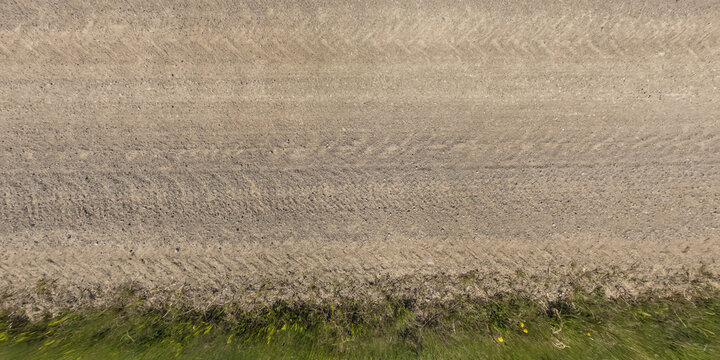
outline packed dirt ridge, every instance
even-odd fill
[[[720,3],[714,0],[465,2],[301,1],[1,1],[0,10],[0,289],[4,304],[32,309],[100,303],[127,285],[151,293],[183,291],[186,297],[200,303],[232,301],[242,302],[380,296],[389,290],[424,300],[518,292],[541,298],[557,296],[571,286],[603,287],[608,294],[638,294],[644,291],[683,291],[699,281],[720,284]]]

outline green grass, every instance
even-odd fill
[[[408,299],[388,299],[384,304],[367,304],[348,301],[339,305],[308,306],[297,304],[280,304],[252,313],[238,311],[232,306],[210,309],[202,313],[177,308],[149,309],[138,298],[107,309],[70,312],[31,323],[21,315],[3,315],[0,319],[0,359],[228,359],[329,358],[390,359],[397,358],[460,359],[720,359],[720,297],[712,295],[690,301],[679,298],[660,300],[649,297],[636,301],[609,300],[600,295],[577,294],[571,299],[547,304],[511,297],[482,301],[466,299],[457,302],[420,306]]]

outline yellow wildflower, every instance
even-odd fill
[[[524,334],[525,333],[528,333],[528,330],[527,329],[523,329]]]
[[[524,328],[524,323],[521,322],[520,324],[521,328]]]
[[[498,342],[503,343],[504,341],[505,340],[501,337],[498,337]]]

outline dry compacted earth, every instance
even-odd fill
[[[165,298],[180,291],[197,304],[237,301],[251,305],[258,301],[376,298],[391,292],[425,301],[516,292],[539,298],[555,297],[571,287],[602,288],[610,295],[635,295],[647,291],[682,292],[701,282],[720,288],[720,4],[714,0],[464,2],[304,1],[38,1],[4,0],[0,2],[0,283],[3,305],[32,309],[103,304],[125,286]]]

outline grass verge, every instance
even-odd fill
[[[411,299],[388,299],[383,304],[369,304],[349,301],[338,304],[310,305],[279,303],[271,307],[249,313],[230,306],[199,312],[176,307],[150,308],[142,305],[142,299],[128,299],[106,309],[71,311],[31,323],[23,314],[7,313],[0,317],[0,359],[150,359],[335,358],[390,359],[394,358],[561,359],[614,358],[720,359],[720,296],[710,295],[687,300],[680,297],[657,299],[647,296],[640,300],[609,300],[601,294],[575,294],[565,300],[548,303],[541,303],[511,296],[482,301],[469,299],[419,306]]]

